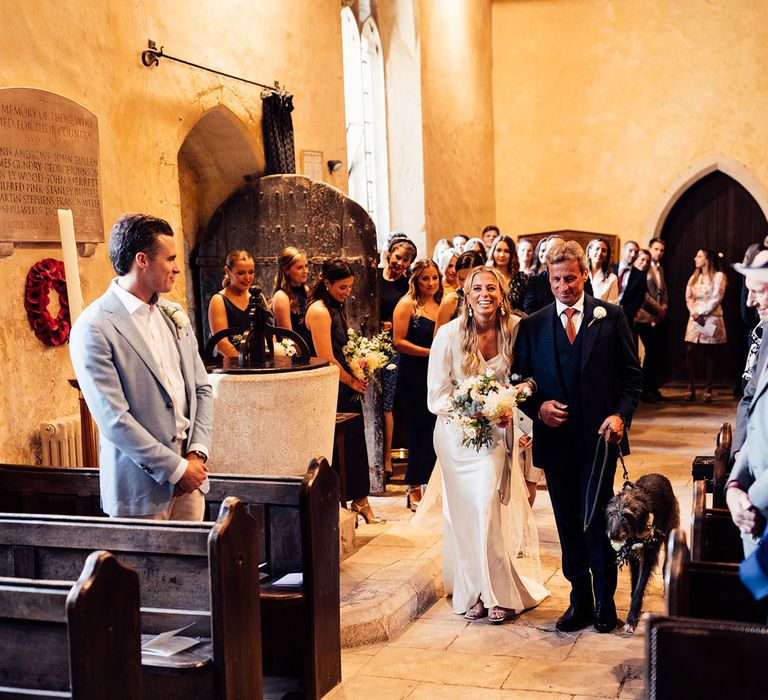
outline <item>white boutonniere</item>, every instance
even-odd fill
[[[604,307],[600,306],[595,306],[592,319],[588,322],[587,328],[589,328],[595,323],[601,320],[606,317],[607,313]]]
[[[162,298],[158,298],[157,306],[172,322],[176,330],[177,338],[180,338],[180,331],[191,323],[189,318],[180,305]]]

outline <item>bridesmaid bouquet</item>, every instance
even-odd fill
[[[388,333],[381,333],[370,338],[362,336],[350,328],[347,333],[348,341],[342,349],[345,358],[353,376],[361,381],[371,380],[376,386],[380,388],[380,372],[384,369],[391,371],[397,367],[389,361],[393,352],[393,348]]]
[[[463,434],[462,445],[466,447],[473,447],[479,452],[483,447],[490,446],[493,442],[493,427],[506,428],[512,420],[515,407],[531,395],[527,385],[519,391],[510,385],[501,383],[496,379],[492,370],[488,369],[484,375],[470,377],[462,382],[452,381],[455,386],[450,402],[450,422],[461,428]]]

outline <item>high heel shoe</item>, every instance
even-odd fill
[[[422,497],[421,486],[408,486],[406,492],[407,508],[413,512],[416,511]]]
[[[703,396],[703,402],[706,403],[710,403],[712,400],[712,395],[711,388],[710,390],[709,388],[704,391]]]
[[[369,503],[367,502],[361,505],[360,503],[353,501],[350,507],[351,511],[362,517],[366,524],[381,524],[386,522],[386,520],[375,516]]]
[[[696,397],[695,391],[693,388],[689,388],[689,389],[685,396],[683,400],[686,402],[691,402],[695,401]]]

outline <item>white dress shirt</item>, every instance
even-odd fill
[[[584,315],[584,305],[585,295],[583,292],[579,299],[572,307],[568,307],[557,299],[555,301],[557,314],[560,319],[564,329],[567,329],[568,317],[564,312],[567,308],[574,308],[576,311],[572,317],[576,333],[578,334]]]
[[[150,305],[121,287],[115,278],[112,283],[112,290],[125,307],[140,334],[145,341],[160,372],[163,385],[171,397],[173,405],[176,425],[176,439],[181,449],[191,423],[188,417],[189,409],[185,383],[181,369],[181,360],[172,331],[162,317],[163,311],[155,304]],[[182,457],[177,468],[168,480],[172,484],[176,484],[184,474],[189,464],[188,460]],[[196,444],[188,445],[188,452],[198,450],[206,453],[204,446]],[[208,484],[206,478],[205,487],[201,487],[201,491],[206,492]]]

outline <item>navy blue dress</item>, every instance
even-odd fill
[[[436,415],[430,412],[427,406],[427,372],[429,356],[420,357],[406,354],[401,352],[398,384],[403,406],[408,436],[408,462],[406,471],[405,482],[410,485],[420,485],[428,482],[436,460],[433,439]],[[420,347],[431,348],[434,332],[435,322],[422,316],[412,318],[409,325],[406,340]]]

